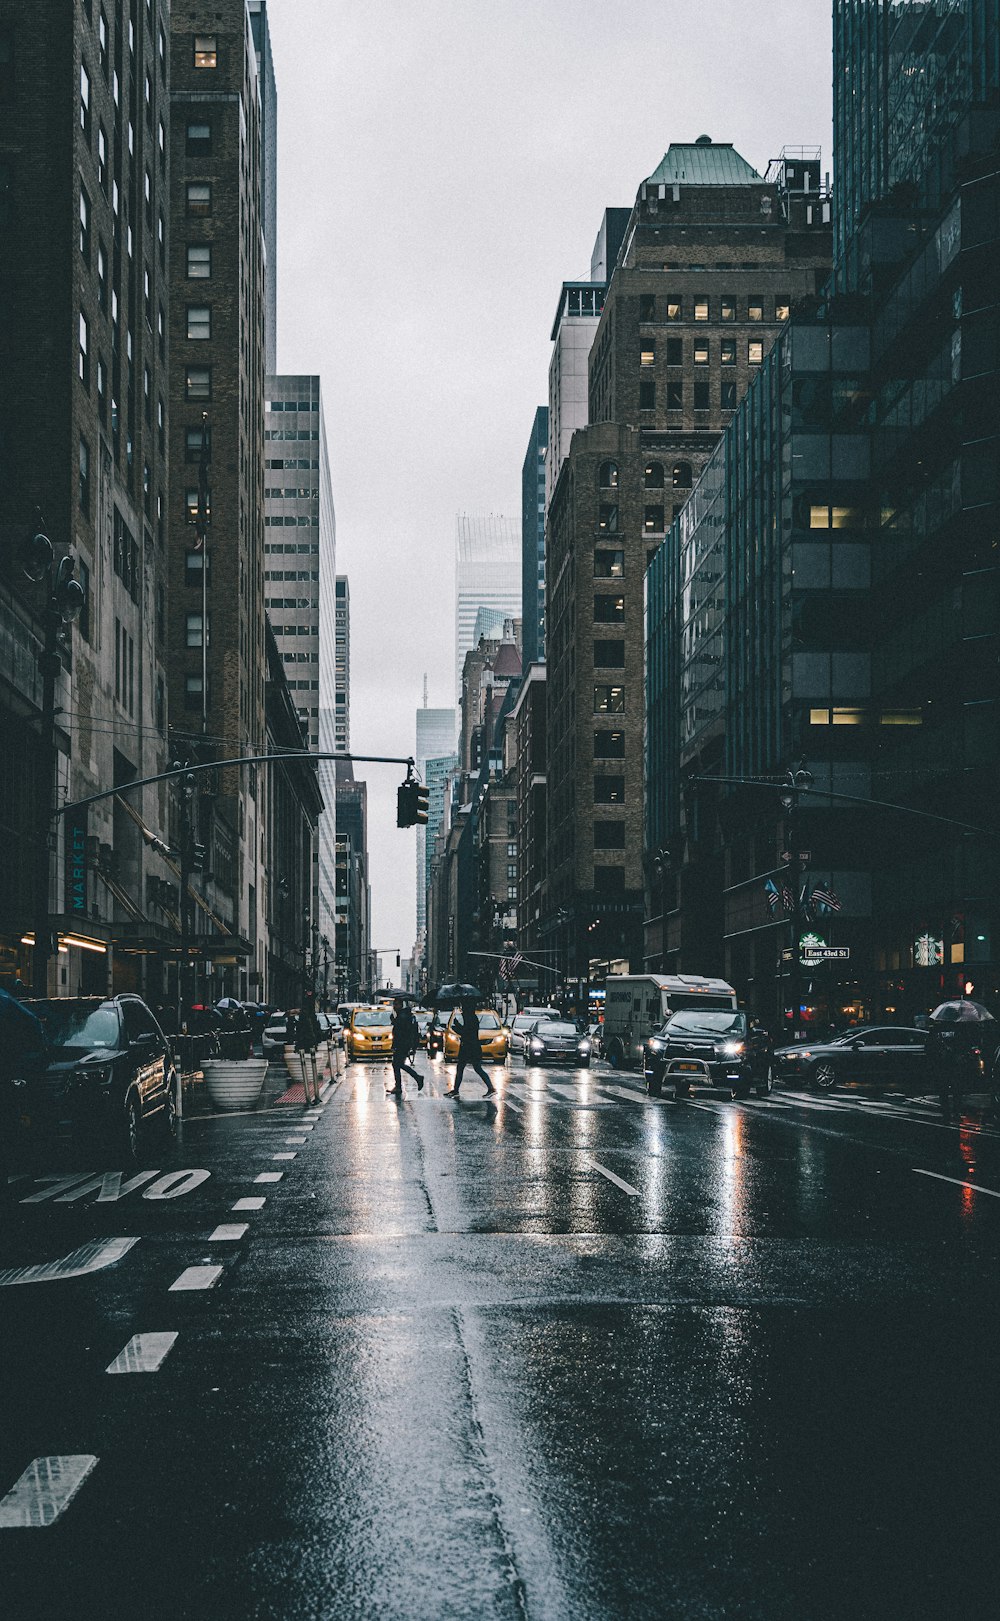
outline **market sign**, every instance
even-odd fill
[[[65,913],[88,917],[87,849],[88,827],[88,807],[81,807],[67,813],[64,819],[64,861]]]

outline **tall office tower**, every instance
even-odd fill
[[[765,179],[727,144],[715,145],[705,137],[690,145],[673,145],[638,192],[589,356],[589,426],[577,429],[552,491],[548,509],[546,622],[549,860],[540,928],[578,986],[588,979],[592,962],[641,961],[643,890],[644,576],[647,565],[797,297],[814,296],[828,271],[830,230],[820,211],[809,226],[801,196],[788,190],[780,166]]]
[[[334,697],[335,747],[340,752],[348,752],[350,748],[350,602],[349,583],[346,575],[340,575],[336,577],[335,620],[335,682]]]
[[[264,253],[260,198],[260,105],[254,45],[245,0],[215,0],[210,10],[195,6],[171,17],[170,219],[170,462],[175,471],[168,520],[171,609],[168,622],[173,747],[209,760],[260,750],[265,738],[264,468]],[[262,930],[264,800],[257,773],[230,768],[195,797],[199,841],[206,846],[205,900],[231,934],[229,955],[240,959],[242,972],[222,977],[226,987],[241,995],[264,984],[265,952]],[[198,541],[199,490],[203,484],[210,524],[204,546]],[[164,343],[163,312],[149,303],[145,317]],[[203,472],[203,430],[208,441],[209,463]]]
[[[256,57],[260,104],[261,159],[261,213],[264,241],[265,271],[265,370],[269,377],[277,373],[276,336],[277,175],[277,96],[266,0],[247,0]]]
[[[426,772],[428,760],[451,756],[455,750],[457,718],[454,708],[429,708],[425,705],[416,711],[416,725],[414,758],[418,774],[430,786]],[[426,902],[429,862],[428,848],[433,850],[433,833],[428,844],[428,826],[418,826],[416,833],[416,936],[419,941],[426,926]]]
[[[520,533],[513,521],[499,514],[459,514],[457,521],[456,556],[456,703],[461,699],[462,670],[466,653],[475,645],[474,635],[479,608],[492,609],[510,618],[519,618],[521,609]]]
[[[522,597],[523,655],[525,663],[544,659],[544,601],[545,583],[544,548],[546,465],[548,438],[548,407],[542,405],[536,411],[522,469]]]
[[[337,680],[334,631],[336,607],[336,527],[319,376],[268,376],[265,409],[265,604],[301,727],[304,745],[316,752],[321,746],[321,714],[335,703]],[[332,772],[322,772],[324,806],[315,842],[312,913],[322,934],[332,941],[335,910],[335,796]]]
[[[336,763],[336,865],[337,881],[336,946],[337,992],[340,999],[358,1000],[371,992],[370,941],[370,892],[367,838],[367,784],[355,779],[351,761]]]
[[[169,912],[176,915],[177,873],[144,842],[138,821],[168,844],[169,794],[149,787],[55,822],[52,853],[45,811],[56,791],[62,803],[162,770],[167,762],[165,673],[166,581],[164,533],[167,480],[167,228],[169,65],[165,24],[145,8],[82,6],[30,8],[15,0],[0,0],[0,96],[3,118],[0,203],[0,721],[0,983],[31,982],[37,965],[40,989],[67,996],[137,986],[156,999],[171,994],[163,948],[178,941],[162,899],[170,890]],[[74,625],[60,625],[49,664],[55,689],[47,706],[42,667],[46,617],[45,548],[27,546],[38,531],[50,537],[55,561],[72,556],[85,599]],[[36,866],[60,948],[44,964],[24,942],[34,928]]]

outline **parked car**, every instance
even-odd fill
[[[424,1009],[414,1009],[414,1015],[419,1031],[419,1045],[426,1048],[428,1032],[432,1018],[431,1011]]]
[[[575,1023],[559,1019],[536,1019],[527,1033],[525,1058],[528,1065],[563,1062],[571,1064],[575,1067],[590,1067],[592,1053],[592,1042],[588,1033],[579,1031]]]
[[[169,1140],[175,1135],[176,1071],[171,1045],[147,1005],[139,996],[123,994],[107,998],[64,998],[32,1001],[25,1004],[43,1023],[46,1049],[26,1070],[15,1103],[21,1128],[36,1137],[53,1137],[110,1151],[126,1169],[137,1164],[144,1139],[154,1132]]]
[[[391,1009],[387,1007],[356,1007],[345,1030],[344,1043],[346,1060],[352,1062],[360,1059],[385,1058],[391,1056],[392,1036],[392,1018]]]
[[[494,1009],[477,1010],[482,1057],[491,1062],[504,1062],[508,1056],[509,1046],[509,1032]],[[457,1061],[460,1043],[461,1009],[456,1009],[450,1015],[444,1032],[444,1056],[446,1061]]]
[[[742,1011],[698,1007],[675,1012],[644,1044],[644,1074],[649,1095],[660,1096],[665,1082],[672,1083],[675,1097],[688,1096],[694,1080],[725,1090],[738,1097],[747,1097],[755,1086],[759,1097],[769,1096],[774,1077],[773,1054],[770,1038],[762,1025]]]
[[[277,1056],[282,1053],[288,1039],[288,1015],[284,1012],[275,1012],[263,1029],[261,1037],[262,1052],[265,1057]]]
[[[558,1011],[554,1009],[541,1011],[526,1009],[515,1016],[510,1026],[510,1052],[524,1055],[527,1034],[539,1020],[555,1020],[559,1018]]]
[[[777,1072],[789,1084],[828,1090],[839,1082],[852,1081],[886,1086],[930,1082],[926,1058],[927,1031],[912,1027],[861,1025],[833,1038],[817,1042],[806,1041],[778,1048],[775,1053]]]

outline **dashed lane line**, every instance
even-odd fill
[[[913,1173],[919,1175],[955,1185],[995,1198],[1000,1198],[1000,1191],[992,1189],[980,1184],[970,1181],[952,1177],[924,1169],[913,1167]]]
[[[0,1501],[0,1529],[45,1528],[57,1521],[99,1461],[95,1455],[80,1454],[76,1455],[50,1455],[36,1458],[28,1466],[11,1489]]]
[[[248,1223],[224,1223],[217,1226],[209,1236],[209,1242],[234,1242],[240,1240],[248,1230]]]
[[[266,1198],[262,1196],[258,1197],[247,1197],[237,1200],[232,1207],[232,1211],[258,1210],[262,1209],[266,1203]]]
[[[150,1373],[158,1371],[178,1338],[177,1331],[149,1332],[134,1335],[106,1368],[108,1374]]]
[[[253,1179],[257,1183],[278,1183],[282,1178],[283,1172],[262,1172]]]
[[[590,1167],[597,1171],[623,1191],[630,1196],[641,1197],[640,1190],[624,1180],[607,1167],[595,1160],[590,1160]]]
[[[271,1157],[273,1161],[293,1161],[297,1156],[295,1151],[284,1151],[273,1154]]]
[[[195,1265],[184,1269],[178,1277],[169,1287],[170,1292],[209,1290],[217,1282],[223,1271],[222,1265]]]

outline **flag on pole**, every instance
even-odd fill
[[[842,908],[841,902],[832,887],[822,886],[814,886],[812,893],[812,900],[822,910],[832,912],[839,912]]]
[[[766,897],[767,904],[772,915],[776,915],[779,909],[781,897],[777,886],[772,879],[767,879],[764,884],[764,888]]]
[[[794,900],[793,893],[788,885],[784,885],[782,889],[782,902],[784,909],[788,913],[792,913],[794,909]]]

